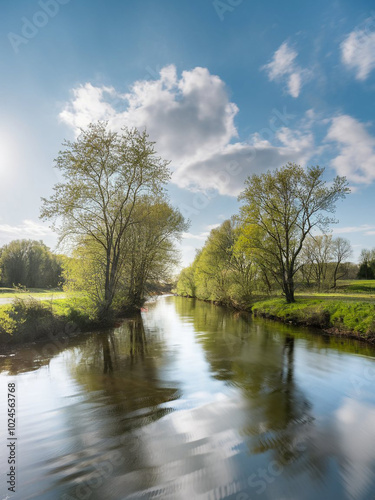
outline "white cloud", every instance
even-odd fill
[[[8,224],[0,224],[0,242],[3,244],[8,242],[14,239],[35,239],[37,240],[42,239],[46,236],[50,236],[53,232],[47,226],[37,223],[31,220],[24,220],[22,223],[16,226],[12,226]]]
[[[217,76],[211,75],[207,69],[198,67],[190,71],[184,71],[179,79],[174,66],[167,66],[160,71],[160,78],[156,80],[143,80],[135,82],[129,93],[123,94],[118,93],[112,88],[105,87],[101,88],[94,87],[89,83],[73,90],[73,99],[60,114],[60,118],[78,132],[78,128],[87,126],[90,121],[108,120],[115,129],[124,126],[142,128],[146,127],[152,139],[157,142],[158,152],[174,162],[184,163],[193,157],[205,159],[219,148],[224,146],[238,134],[234,124],[234,118],[238,111],[237,106],[229,101],[228,95],[224,82]],[[118,111],[119,106],[126,110]]]
[[[79,134],[79,127],[86,127],[90,121],[108,120],[112,128],[119,129],[124,126],[142,128],[146,126],[152,140],[156,141],[158,154],[170,161],[173,172],[172,181],[180,187],[195,190],[215,189],[221,194],[235,196],[241,191],[245,178],[252,173],[280,167],[288,161],[303,163],[312,153],[312,135],[308,132],[295,132],[286,128],[281,128],[275,132],[267,129],[273,136],[272,145],[270,136],[265,141],[255,134],[249,142],[234,142],[238,135],[234,122],[238,109],[234,103],[230,102],[225,83],[217,76],[213,75],[205,68],[197,67],[190,71],[184,71],[179,78],[175,67],[171,64],[160,71],[159,78],[153,81],[143,80],[135,82],[128,93],[122,94],[111,87],[95,87],[88,83],[73,90],[73,97],[60,114],[61,119]],[[292,85],[295,93],[298,85],[297,80]]]
[[[313,136],[309,133],[302,134],[283,127],[275,136],[275,141],[279,145],[273,145],[268,140],[263,140],[255,133],[250,143],[240,143],[230,144],[215,153],[205,160],[193,161],[185,167],[178,169],[173,176],[173,181],[181,187],[191,189],[216,189],[221,194],[232,196],[238,195],[243,188],[245,178],[253,173],[261,173],[269,169],[274,169],[280,167],[290,161],[302,164],[311,156],[313,148]]]
[[[283,42],[281,46],[276,51],[271,62],[263,66],[262,69],[266,70],[270,81],[285,81],[286,85],[287,91],[292,97],[297,98],[300,93],[304,77],[308,76],[308,72],[300,67],[295,61],[298,55],[298,53],[288,45],[288,42]]]
[[[195,234],[187,232],[185,232],[182,234],[182,238],[187,239],[193,239],[198,240],[205,241],[209,234],[209,232],[204,232],[199,234]]]
[[[375,226],[366,224],[362,224],[364,225],[356,226],[336,227],[331,231],[335,234],[345,234],[358,233],[362,233],[366,235],[371,235],[375,234]]]
[[[218,227],[222,224],[218,223],[214,223],[216,224],[211,224],[206,226],[206,228],[209,232],[210,231],[213,229],[219,228]]]
[[[288,83],[288,89],[291,96],[296,98],[299,96],[301,85],[301,74],[296,72],[290,75]]]
[[[361,81],[365,80],[373,69],[375,69],[375,33],[366,29],[366,22],[364,29],[357,29],[348,34],[344,41],[341,44],[341,57],[343,64],[356,73],[356,79]],[[370,22],[371,18],[367,21]]]
[[[349,181],[360,184],[371,184],[375,179],[375,139],[367,130],[365,125],[349,115],[341,115],[331,119],[331,124],[326,137],[326,141],[331,141],[335,142],[339,150],[339,154],[332,160],[331,164],[336,170],[339,175],[343,175],[347,177]]]

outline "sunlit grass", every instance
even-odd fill
[[[65,296],[68,294],[60,289],[45,289],[33,288],[25,290],[22,290],[18,288],[6,288],[0,287],[0,299],[5,298],[14,298],[18,297],[22,298],[33,297],[39,298],[48,297],[52,297]]]
[[[322,298],[311,298],[309,299],[299,298],[296,303],[291,304],[287,304],[284,299],[272,299],[255,303],[253,307],[254,314],[282,320],[288,322],[313,326],[321,328],[335,328],[340,332],[345,333],[352,332],[359,335],[364,338],[371,338],[375,337],[375,303],[362,301],[346,300],[326,300]]]
[[[13,303],[0,305],[0,343],[34,341],[34,340],[46,338],[54,332],[59,331],[63,331],[66,325],[75,326],[74,330],[83,331],[92,327],[96,324],[94,316],[94,312],[91,307],[88,297],[82,294],[77,294],[66,298],[60,299],[38,300],[29,296],[15,297]]]

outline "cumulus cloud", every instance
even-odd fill
[[[287,42],[283,42],[281,46],[276,50],[270,63],[266,64],[261,68],[267,72],[270,81],[280,81],[285,82],[287,91],[292,97],[296,98],[299,96],[303,82],[303,78],[307,75],[307,71],[301,68],[295,61],[298,55],[298,54],[294,49],[289,46]]]
[[[180,187],[195,190],[215,189],[221,194],[236,196],[243,187],[244,179],[253,172],[259,172],[281,166],[287,161],[304,162],[312,152],[312,136],[308,133],[297,133],[285,127],[272,132],[272,144],[270,136],[265,140],[255,134],[246,142],[238,142],[238,134],[234,121],[239,108],[230,101],[226,85],[218,76],[210,74],[207,68],[197,67],[178,76],[175,66],[171,65],[161,69],[158,79],[136,81],[127,93],[121,93],[112,87],[96,87],[88,83],[73,90],[72,99],[65,106],[60,115],[61,120],[73,128],[78,135],[80,127],[86,127],[91,121],[108,120],[112,128],[119,129],[124,126],[142,128],[146,127],[151,139],[156,141],[158,154],[171,161],[173,173],[172,181]],[[296,88],[299,81],[295,80],[292,85]]]
[[[168,66],[160,71],[159,80],[143,80],[135,82],[128,93],[122,94],[109,87],[96,88],[89,83],[73,90],[73,99],[60,114],[60,118],[78,132],[80,127],[86,127],[90,121],[108,120],[113,127],[118,128],[125,126],[141,128],[146,127],[150,135],[157,143],[159,152],[173,161],[183,162],[195,155],[196,157],[205,158],[209,156],[219,147],[226,145],[237,133],[234,123],[234,118],[238,111],[237,106],[229,101],[228,95],[224,82],[217,76],[211,75],[207,69],[198,67],[190,71],[183,71],[181,78],[177,78],[176,67]],[[121,107],[126,109],[119,112]]]
[[[338,148],[339,154],[332,160],[331,164],[336,170],[338,174],[346,176],[348,180],[358,184],[371,184],[375,179],[375,137],[370,134],[365,125],[349,115],[340,115],[332,119],[326,138],[327,141],[333,141]]]
[[[368,27],[370,23],[375,21],[371,18],[366,21],[363,28],[359,28],[349,33],[341,44],[341,55],[342,61],[346,67],[355,72],[356,79],[363,81],[367,78],[372,70],[375,69],[375,32],[369,31]]]
[[[181,187],[196,190],[200,188],[209,189],[215,189],[221,194],[233,196],[239,194],[243,188],[244,181],[247,176],[255,173],[259,174],[269,169],[274,169],[280,167],[290,161],[302,164],[312,155],[313,145],[313,137],[311,133],[296,132],[283,127],[279,132],[275,133],[275,145],[269,141],[261,138],[258,134],[254,134],[248,143],[237,142],[220,149],[205,160],[199,160],[193,161],[174,172],[173,180]]]
[[[41,239],[52,234],[52,231],[46,226],[35,222],[31,220],[24,220],[21,224],[13,226],[8,224],[0,224],[0,243],[6,243],[14,239]]]

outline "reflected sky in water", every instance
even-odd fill
[[[68,338],[60,338],[0,356],[1,420],[1,441],[5,450],[5,395],[7,383],[14,380],[17,385],[17,433],[18,437],[17,492],[11,499],[121,499],[125,498],[210,499],[373,499],[375,492],[375,372],[374,349],[353,340],[325,337],[317,333],[250,317],[191,299],[162,297],[147,304],[147,311],[110,330]],[[6,456],[0,453],[1,471],[6,470]],[[0,499],[7,495],[2,477]]]

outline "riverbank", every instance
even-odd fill
[[[294,304],[287,304],[284,299],[279,298],[277,299],[270,299],[254,303],[252,307],[252,313],[256,316],[275,320],[294,325],[306,326],[318,328],[331,335],[339,335],[352,337],[372,343],[375,343],[375,304],[370,302],[360,301],[353,301],[317,298],[299,299]]]
[[[202,299],[195,297],[190,297],[220,306],[227,307],[234,310],[247,312],[256,316],[298,326],[314,327],[321,330],[325,333],[334,336],[346,336],[375,344],[375,302],[373,292],[375,283],[373,280],[368,288],[371,293],[363,293],[359,295],[358,285],[352,285],[352,290],[345,288],[345,292],[303,294],[297,295],[295,303],[291,304],[286,303],[285,299],[280,297],[275,298],[254,296],[253,301],[245,305],[236,303],[230,301],[226,302],[213,300]]]
[[[21,344],[54,338],[58,335],[63,335],[67,333],[88,331],[99,327],[98,323],[90,312],[86,298],[82,296],[77,298],[73,296],[68,298],[55,300],[44,301],[31,297],[23,299],[19,298],[15,298],[11,304],[2,305],[0,308],[0,345],[4,346],[9,345]]]

